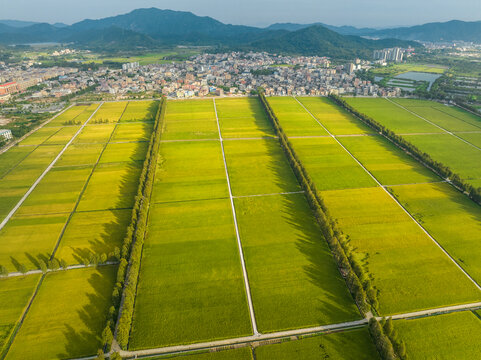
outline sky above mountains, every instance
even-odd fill
[[[477,0],[405,0],[401,1],[369,0],[244,0],[102,0],[0,0],[0,18],[54,23],[59,22],[70,24],[88,18],[96,19],[125,13],[135,9],[145,7],[189,11],[201,16],[209,16],[226,23],[260,26],[265,26],[278,22],[289,22],[304,23],[321,22],[333,25],[351,25],[361,27],[393,27],[403,25],[415,25],[430,22],[445,21],[455,19],[469,21],[481,20],[481,1]]]

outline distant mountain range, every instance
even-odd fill
[[[275,24],[265,28],[225,24],[210,17],[202,17],[186,12],[149,8],[151,9],[138,9],[126,14],[95,20],[84,20],[72,25],[39,23],[11,20],[0,20],[0,44],[15,44],[49,42],[72,43],[77,46],[95,49],[122,50],[150,49],[161,46],[178,44],[191,45],[205,45],[214,46],[220,49],[235,49],[267,51],[271,52],[351,58],[356,56],[368,58],[373,49],[397,46],[420,46],[410,40],[462,40],[475,41],[474,38],[481,37],[481,22],[473,23],[454,21],[446,23],[421,25],[417,27],[376,30],[368,28],[359,29],[351,26],[338,27],[319,23],[313,24],[295,24],[291,23]],[[360,36],[383,39],[378,41],[365,39]]]

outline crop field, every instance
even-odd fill
[[[334,139],[328,137],[316,138],[304,137],[306,138],[294,138],[290,139],[298,155],[302,160],[311,177],[319,190],[327,190],[351,188],[364,188],[376,186],[375,181],[369,177],[359,165],[342,148]]]
[[[33,303],[5,359],[34,359],[73,358],[88,354],[94,354],[100,346],[100,334],[105,324],[108,308],[111,302],[111,295],[115,278],[115,266],[108,266],[97,269],[78,269],[48,274],[45,278]],[[53,305],[56,311],[52,311]]]
[[[54,130],[51,136],[40,141],[35,131],[30,145],[18,145],[1,155],[6,161],[0,181],[0,188],[5,190],[0,201],[1,221],[50,164],[49,170],[39,181],[0,230],[0,264],[8,273],[23,272],[39,269],[53,257],[70,265],[79,265],[78,269],[49,272],[43,276],[39,271],[1,279],[0,302],[0,343],[8,339],[29,300],[31,304],[11,343],[6,344],[7,359],[75,358],[95,354],[101,343],[101,332],[105,326],[116,274],[116,265],[88,267],[93,255],[112,261],[115,248],[120,248],[127,227],[130,223],[134,196],[137,192],[138,180],[152,129],[152,122],[127,123],[120,125],[119,120],[127,103],[113,104],[102,104],[102,113],[112,124],[90,123],[92,114],[99,105],[73,107],[55,119],[57,127],[45,126],[37,131],[49,128]],[[79,133],[80,125],[68,123],[75,117],[88,121]],[[123,143],[112,140],[119,126],[123,128],[118,137]],[[158,103],[145,103],[151,113]],[[55,162],[51,162],[63,150],[63,155]],[[134,111],[144,116],[138,105]],[[56,311],[52,313],[52,305]]]
[[[282,124],[284,130],[289,137],[294,136],[328,136],[327,132],[321,127],[318,124],[309,114],[305,112],[301,105],[293,98],[279,97],[269,98],[269,102],[276,110],[276,116]]]
[[[474,186],[480,183],[481,175],[481,118],[459,108],[444,105],[431,101],[400,99],[387,100],[383,99],[346,98],[347,102],[358,110],[399,134],[418,148],[451,169]]]
[[[404,184],[430,182],[442,180],[438,176],[420,164],[408,155],[399,149],[385,138],[378,136],[371,136],[369,137],[344,137],[337,139],[383,184]]]
[[[378,291],[379,305],[379,312],[384,315],[454,304],[479,301],[481,293],[474,285],[449,259],[422,230],[386,192],[374,182],[367,172],[373,174],[383,185],[439,181],[437,177],[415,162],[391,144],[377,136],[359,136],[336,137],[350,152],[345,151],[333,138],[325,138],[293,137],[290,141],[316,186],[320,190],[329,211],[338,221],[340,226],[350,238],[350,243],[371,274],[374,285]],[[276,103],[270,103],[275,112],[278,106],[283,109],[278,99]],[[367,170],[363,169],[354,159],[358,160]],[[401,295],[404,301],[398,300]],[[285,102],[291,103],[291,98]],[[452,284],[446,287],[446,283]]]
[[[218,139],[219,136],[216,122],[214,106],[211,100],[193,100],[188,101],[180,101],[170,102],[166,110],[165,120],[163,126],[162,140],[209,139]]]
[[[29,300],[39,280],[40,275],[18,277],[7,279],[0,279],[0,351],[2,350],[5,343],[12,332]]]
[[[362,123],[354,119],[344,110],[334,105],[330,99],[317,97],[302,97],[298,100],[334,135],[368,134],[372,134],[374,131]]]
[[[478,358],[481,352],[479,334],[481,314],[470,311],[481,301],[481,249],[481,211],[478,205],[457,189],[328,98],[310,97],[275,97],[267,99],[286,134],[298,164],[290,165],[283,137],[279,138],[259,98],[252,97],[165,101],[165,116],[155,128],[158,101],[131,101],[75,105],[33,133],[0,156],[0,359],[71,359],[92,356],[101,348],[107,319],[113,315],[123,278],[117,277],[121,249],[135,229],[130,271],[138,272],[138,282],[125,282],[123,309],[132,321],[118,326],[119,345],[133,357],[166,353],[157,359],[185,358],[194,360],[347,359],[381,359],[374,344],[380,345],[366,325],[369,314],[359,299],[352,271],[354,267],[369,297],[378,299],[371,312],[376,316],[400,315],[393,324],[411,359]],[[347,101],[411,142],[471,181],[481,183],[480,149],[481,127],[477,118],[462,110],[426,101],[352,98]],[[151,139],[155,139],[151,154],[157,162],[144,183],[141,212],[137,215],[139,181]],[[348,259],[345,265],[329,231],[334,222],[347,238],[338,237]],[[155,349],[177,345],[187,353],[160,352]],[[308,180],[300,184],[294,172],[300,167]],[[321,198],[322,215],[311,191]],[[142,222],[131,223],[136,218],[146,219],[145,234]],[[322,216],[333,222],[326,226]],[[466,309],[451,309],[460,304]],[[128,247],[121,254],[129,256]]]
[[[278,344],[266,345],[255,348],[256,359],[261,360],[280,360],[301,359],[305,360],[326,359],[353,360],[372,360],[381,359],[370,338],[367,328],[359,329],[339,333],[335,333],[308,337],[295,341],[288,341]]]
[[[240,99],[224,99],[216,100],[216,105],[219,118],[222,119],[221,126],[222,134],[224,138],[240,138],[259,137],[274,136],[274,131],[258,99],[254,98]]]
[[[129,102],[119,122],[153,122],[155,117],[158,105],[156,101],[133,101]]]
[[[405,340],[407,353],[410,359],[440,359],[459,359],[473,360],[481,358],[481,320],[479,316],[472,312],[467,311],[465,312],[448,314],[425,318],[409,320],[403,320],[395,321],[395,328],[398,330],[399,336]]]
[[[465,270],[479,282],[481,282],[481,265],[479,261],[481,254],[479,246],[481,239],[481,213],[479,206],[448,184],[418,184],[392,187],[390,190],[401,202],[423,225],[457,261]]]
[[[222,145],[214,134],[202,141],[191,131],[191,139],[184,138],[188,133],[177,133],[175,141],[169,124],[186,121],[195,124],[197,110],[200,118],[213,119],[217,129],[214,101],[177,101],[168,103],[164,123],[164,134],[171,135],[162,143],[152,198],[155,203],[150,209],[148,234],[145,242],[129,349],[136,349],[179,344],[250,335],[253,331],[246,291],[251,293],[256,324],[260,332],[270,332],[359,319],[360,315],[346,287],[296,180],[276,139],[258,138],[274,134],[253,99],[222,100],[215,101],[223,141]],[[228,186],[222,154],[223,147],[235,208],[230,205]],[[250,286],[246,290],[240,256],[244,257]],[[234,116],[239,110],[245,115],[235,128]],[[243,250],[240,254],[236,238],[236,225]],[[234,223],[233,208],[237,219]]]

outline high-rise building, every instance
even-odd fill
[[[375,50],[373,55],[373,59],[376,60],[391,61],[400,62],[403,60],[404,50],[398,47],[394,48],[392,48],[379,50]]]

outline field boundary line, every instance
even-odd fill
[[[6,172],[0,176],[0,180],[2,179],[9,174],[14,170],[26,159],[36,150],[52,137],[62,130],[62,128],[60,128],[52,134],[45,139],[42,143],[35,145],[34,144],[30,145],[17,145],[18,148],[23,147],[33,147],[33,149],[27,154],[16,164],[12,167]],[[49,145],[44,145],[47,146],[59,146],[55,144],[47,144]]]
[[[377,183],[379,187],[383,189],[391,198],[418,226],[438,247],[455,265],[476,287],[477,289],[481,291],[481,287],[460,265],[428,231],[418,222],[400,202],[392,193],[387,190],[386,186],[382,185],[378,180],[357,158],[337,139],[335,135],[331,134],[317,118],[295,97],[294,97],[299,104],[317,121],[320,126],[324,128],[341,147],[355,160],[358,165],[362,167],[365,172]]]
[[[397,103],[393,101],[386,97],[383,99],[385,99],[389,102],[401,108],[415,116],[423,120],[440,129],[444,131],[448,134],[477,149],[481,151],[481,148],[465,140],[458,136],[454,133],[440,126],[421,116],[416,113]]]
[[[439,108],[436,108],[433,106],[430,107],[449,116],[465,123],[475,127],[479,129],[481,129],[481,127],[479,125],[473,124],[458,117],[448,113],[443,110]]]
[[[74,103],[69,106],[58,113],[46,121],[30,131],[22,136],[21,138],[17,139],[13,142],[2,149],[0,149],[0,155],[7,151],[14,146],[18,144],[18,143],[26,138],[58,117],[71,108],[77,104],[75,103]]]
[[[119,352],[123,357],[130,358],[147,358],[162,355],[170,355],[188,353],[193,351],[228,348],[230,346],[240,345],[248,346],[251,344],[267,340],[284,339],[293,336],[313,335],[327,333],[335,331],[340,332],[354,329],[368,325],[368,318],[358,320],[348,322],[324,325],[307,328],[302,328],[248,336],[198,343],[137,350],[125,351]],[[481,308],[481,302],[450,306],[394,315],[385,317],[391,317],[395,320],[408,319],[413,319],[465,311],[471,311]],[[384,317],[376,317],[378,321]]]
[[[104,266],[117,265],[120,263],[116,261],[108,261],[104,263],[94,264],[86,264],[88,265],[82,264],[70,265],[65,268],[61,268],[57,270],[47,269],[45,273],[73,270],[77,269],[88,268],[92,268]],[[4,275],[0,276],[0,279],[4,279],[8,278],[26,276],[39,274],[43,274],[42,270],[38,269],[36,270],[32,270],[28,271],[25,273],[16,272],[12,272],[7,275]]]
[[[94,116],[101,106],[102,102],[97,108],[85,122],[72,137],[69,141],[44,171],[37,179],[34,183],[24,195],[18,202],[15,206],[3,220],[0,224],[0,231],[5,226],[10,219],[16,212],[18,209],[33,191],[37,187],[40,182],[47,174],[53,167],[67,149],[73,142],[93,116]]]
[[[243,274],[244,282],[248,304],[250,314],[252,329],[253,327],[254,336],[259,336],[251,295],[251,292],[248,277],[244,256],[237,220],[235,207],[234,203],[234,199],[232,193],[229,174],[226,160],[223,141],[222,134],[218,117],[215,99],[212,99],[214,107],[215,115],[218,129],[219,137],[222,153],[223,160],[228,188],[231,207],[233,217],[236,236],[238,247],[241,263]]]
[[[77,209],[88,186],[92,177],[94,174],[106,149],[109,144],[111,139],[112,139],[119,122],[125,112],[128,105],[128,101],[119,119],[113,128],[108,141],[104,145],[96,161],[93,165],[91,170],[78,196],[77,200],[66,221],[60,233],[56,243],[50,257],[52,259],[54,258],[59,246],[68,227],[74,215],[77,211]],[[103,103],[98,107],[100,108]]]

